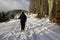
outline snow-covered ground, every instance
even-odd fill
[[[54,23],[50,23],[48,19],[49,18],[43,18],[40,20],[34,17],[36,16],[32,14],[31,15],[27,15],[28,19],[27,19],[25,31],[21,32],[20,30],[21,30],[20,26],[21,28],[20,24],[19,20],[20,21],[19,19],[15,20],[12,20],[8,22],[0,23],[0,40],[60,40],[60,26],[59,26]]]

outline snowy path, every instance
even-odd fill
[[[49,22],[50,21],[46,18],[42,18],[44,19],[39,20],[33,17],[35,16],[31,15],[30,15],[29,14],[28,19],[26,23],[26,27],[24,32],[20,32],[21,28],[20,30],[20,25],[19,20],[12,20],[8,22],[4,23],[0,23],[0,40],[60,40],[60,26],[54,24]]]

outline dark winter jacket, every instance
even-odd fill
[[[25,14],[24,13],[23,11],[19,18],[21,22],[26,22],[27,18]]]

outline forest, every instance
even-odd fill
[[[47,16],[51,22],[54,22],[60,24],[60,1],[58,0],[30,0],[30,12],[37,14],[39,14],[37,16],[38,18],[42,18]]]

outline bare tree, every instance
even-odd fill
[[[56,12],[56,0],[48,0],[49,8],[49,17],[50,21],[55,22],[55,18]]]

